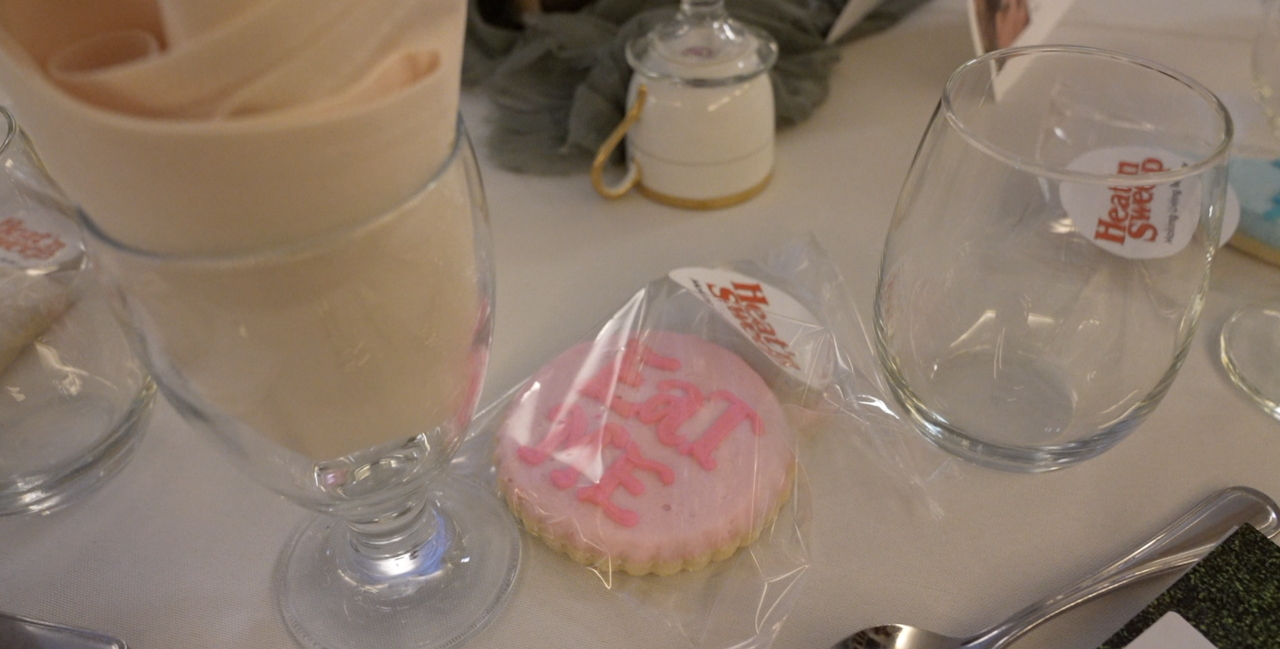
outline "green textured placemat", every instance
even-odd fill
[[[1098,649],[1122,649],[1169,611],[1177,612],[1218,649],[1271,649],[1280,647],[1280,547],[1252,526],[1245,525],[1235,532],[1102,645]]]

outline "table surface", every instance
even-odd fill
[[[1066,470],[1029,477],[962,465],[935,490],[942,518],[924,512],[846,438],[830,434],[805,467],[813,491],[812,567],[774,647],[826,647],[853,631],[876,623],[905,622],[952,634],[972,633],[1061,588],[1144,539],[1194,502],[1222,487],[1245,484],[1280,497],[1280,426],[1233,387],[1218,362],[1217,332],[1231,312],[1246,303],[1280,294],[1280,270],[1225,248],[1214,262],[1212,288],[1186,365],[1161,406],[1130,438],[1100,457]],[[962,0],[934,0],[885,33],[843,47],[828,100],[808,122],[778,134],[775,178],[765,194],[739,207],[707,213],[672,210],[634,195],[612,203],[596,197],[585,176],[546,178],[505,173],[480,156],[492,218],[498,271],[497,320],[487,395],[501,394],[608,315],[644,283],[676,267],[751,257],[780,241],[814,233],[841,269],[864,321],[871,307],[880,249],[901,183],[948,74],[973,54]],[[270,578],[278,552],[308,513],[254,484],[162,402],[131,465],[98,492],[54,515],[0,519],[0,610],[108,630],[138,649],[286,648],[295,646],[276,611]],[[1258,7],[1254,0],[1080,0],[1050,39],[1125,50],[1167,63],[1199,79],[1231,103],[1248,104],[1247,48]],[[591,574],[526,539],[523,569],[507,608],[470,647],[681,646],[681,639],[620,597],[609,596]],[[1025,646],[1092,648],[1141,607],[1151,587],[1089,608],[1029,638]],[[463,111],[478,141],[485,137],[485,97],[466,94]],[[1243,137],[1255,137],[1256,124],[1242,124]]]

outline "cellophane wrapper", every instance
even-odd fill
[[[757,259],[675,270],[643,287],[609,318],[534,375],[476,415],[470,437],[455,460],[455,469],[492,483],[530,534],[560,552],[533,555],[564,563],[564,569],[589,569],[612,595],[659,620],[697,649],[769,647],[785,622],[811,565],[812,501],[803,462],[825,435],[845,438],[820,445],[870,457],[902,495],[933,516],[942,515],[930,495],[937,460],[888,404],[868,339],[838,271],[812,238],[786,244]],[[746,535],[722,532],[727,498],[747,500]],[[723,353],[739,358],[759,380],[720,370]],[[656,546],[669,554],[655,560],[636,560],[622,546]],[[760,386],[773,395],[780,408],[753,390]]]

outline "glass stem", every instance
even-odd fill
[[[692,20],[712,22],[727,18],[727,13],[723,0],[681,0],[680,13]]]
[[[434,533],[433,525],[427,518],[419,516],[426,504],[425,495],[395,505],[394,509],[347,519],[351,532],[351,545],[358,554],[373,558],[385,558],[400,555],[419,545]]]
[[[423,491],[410,499],[398,502],[392,507],[351,516],[346,519],[348,541],[352,550],[343,566],[348,577],[368,591],[394,597],[402,596],[415,591],[426,582],[448,570],[450,550],[456,550],[451,525],[439,513],[427,493]]]

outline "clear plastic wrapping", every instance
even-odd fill
[[[848,447],[870,455],[914,501],[931,506],[922,463],[913,458],[914,434],[886,405],[868,341],[837,271],[814,241],[788,243],[759,260],[677,269],[643,287],[608,319],[477,416],[472,437],[456,461],[492,482],[529,533],[559,552],[567,570],[580,563],[596,573],[604,587],[672,627],[695,647],[768,647],[786,619],[811,560],[812,505],[802,460],[819,437],[837,431],[850,437]]]

